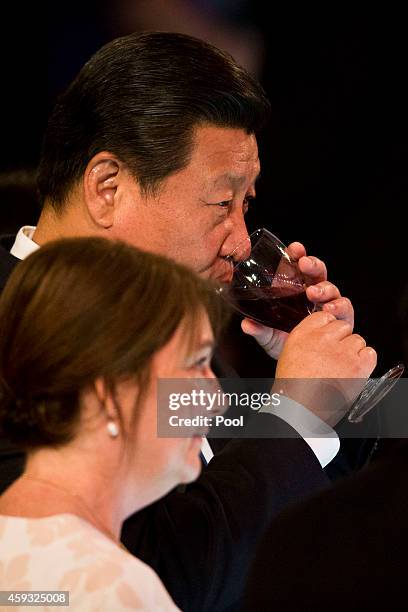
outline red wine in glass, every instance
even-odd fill
[[[313,305],[307,298],[304,289],[302,291],[289,293],[279,287],[268,286],[270,287],[241,288],[237,288],[233,290],[234,307],[242,314],[252,319],[268,326],[277,328],[283,331],[289,332],[302,320],[313,311]]]
[[[230,284],[222,288],[221,295],[241,314],[268,326],[289,332],[316,308],[306,297],[305,288],[301,274],[296,262],[291,260],[283,243],[266,229],[260,229],[253,233],[248,240],[234,250],[232,256],[237,262],[234,267],[232,280]]]

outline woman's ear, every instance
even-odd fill
[[[99,376],[94,382],[94,388],[95,394],[100,404],[103,408],[108,419],[117,419],[118,415],[117,412],[117,408],[111,392],[106,383],[105,379]]]

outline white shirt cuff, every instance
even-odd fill
[[[340,448],[340,443],[338,435],[331,427],[305,407],[293,400],[282,395],[280,404],[276,406],[270,405],[263,406],[259,412],[263,412],[274,414],[289,424],[292,428],[296,430],[309,446],[316,456],[323,468],[329,464],[337,454]]]

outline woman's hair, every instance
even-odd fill
[[[222,308],[212,286],[187,269],[162,257],[138,250],[121,242],[98,238],[71,238],[49,243],[31,255],[14,270],[0,299],[0,428],[10,441],[27,450],[43,446],[57,446],[70,441],[75,435],[79,422],[81,393],[99,377],[103,378],[113,394],[118,381],[134,376],[142,390],[149,382],[149,364],[154,354],[168,342],[180,323],[185,322],[186,341],[193,344],[203,310],[207,312],[215,332],[222,319]]]

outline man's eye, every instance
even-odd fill
[[[230,200],[226,201],[222,201],[216,204],[222,208],[227,208],[231,205],[232,201],[233,200]]]
[[[243,202],[243,210],[244,214],[248,211],[251,201],[252,203],[255,199],[254,196],[246,196]]]

